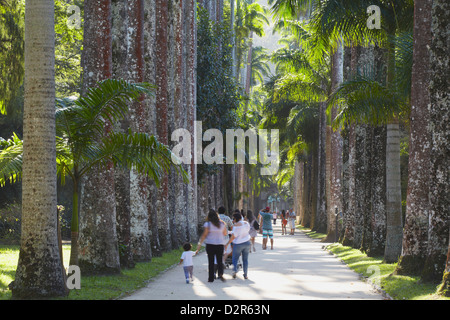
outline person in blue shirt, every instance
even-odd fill
[[[273,231],[272,224],[273,216],[270,212],[270,207],[267,207],[259,213],[262,221],[261,221],[260,225],[262,225],[262,232],[263,238],[262,249],[265,250],[267,249],[267,242],[269,238],[270,240],[271,246],[271,250],[273,250]]]

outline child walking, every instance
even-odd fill
[[[192,257],[196,255],[195,251],[190,251],[192,247],[190,243],[185,243],[183,246],[184,251],[181,256],[180,262],[179,264],[183,263],[183,267],[186,280],[186,282],[188,285],[190,281],[193,281],[193,261]]]

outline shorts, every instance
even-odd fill
[[[262,233],[263,238],[265,238],[269,237],[271,240],[273,237],[273,230],[271,229],[263,229],[263,235]]]
[[[292,219],[288,222],[290,222],[290,226],[293,230],[295,227],[295,219]]]

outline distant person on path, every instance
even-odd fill
[[[291,209],[288,213],[290,229],[290,235],[294,235],[295,231],[295,222],[296,216],[295,212]]]
[[[260,216],[262,221],[261,226],[262,224],[262,232],[263,238],[262,249],[265,250],[267,249],[267,244],[268,238],[270,238],[271,246],[272,251],[273,249],[273,237],[272,218],[273,220],[272,214],[269,213],[270,209],[271,208],[268,207],[260,212]]]
[[[253,215],[252,211],[250,210],[247,211],[247,216],[248,222],[250,226],[249,234],[250,236],[251,248],[250,253],[253,249],[253,252],[256,252],[255,245],[255,239],[257,235],[257,231],[259,228],[259,224],[258,226],[257,220]]]
[[[197,254],[201,247],[203,240],[206,244],[206,250],[208,258],[208,282],[214,282],[214,261],[220,262],[223,261],[224,245],[224,236],[228,235],[226,224],[221,220],[220,220],[219,216],[215,210],[211,209],[208,214],[207,219],[204,225],[204,230],[202,235],[198,243],[196,254]],[[223,263],[218,263],[218,278],[224,281],[223,274]]]
[[[224,248],[227,248],[230,243],[233,243],[232,261],[234,269],[233,274],[233,278],[236,278],[237,271],[237,266],[239,258],[242,255],[243,268],[244,278],[248,280],[248,258],[250,251],[251,245],[249,232],[250,226],[248,222],[243,220],[241,213],[234,213],[233,216],[233,221],[234,223],[232,235],[229,241]]]
[[[188,285],[192,280],[193,282],[193,258],[196,254],[196,252],[192,251],[191,250],[192,247],[190,243],[185,243],[183,246],[184,251],[181,256],[179,265],[183,263],[183,268],[185,276],[186,282]]]
[[[285,210],[283,209],[281,214],[282,216],[282,235],[287,234],[287,227],[286,229],[287,223],[287,219]]]
[[[272,214],[273,216],[273,225],[276,225],[277,216],[277,212],[275,211],[274,210]]]

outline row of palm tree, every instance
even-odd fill
[[[399,262],[396,273],[421,274],[424,280],[441,281],[448,248],[448,227],[443,227],[441,218],[448,214],[448,210],[433,211],[427,195],[431,173],[427,165],[432,147],[430,136],[437,134],[427,129],[431,122],[427,115],[428,102],[422,97],[431,96],[428,87],[430,56],[429,48],[432,41],[431,17],[434,9],[439,10],[440,3],[404,1],[306,1],[272,0],[272,11],[278,19],[277,26],[288,34],[284,41],[287,45],[272,56],[278,67],[276,76],[266,86],[268,97],[266,104],[264,126],[279,126],[285,129],[281,136],[285,146],[286,166],[294,177],[295,161],[302,166],[304,188],[296,208],[302,212],[301,222],[328,234],[328,239],[335,240],[335,208],[344,214],[340,237],[343,242],[374,255],[382,254],[387,262]],[[410,127],[408,186],[405,221],[402,214],[400,176],[400,124],[406,122]],[[381,10],[381,30],[367,28],[367,7],[376,4]],[[436,268],[429,267],[431,262]]]

